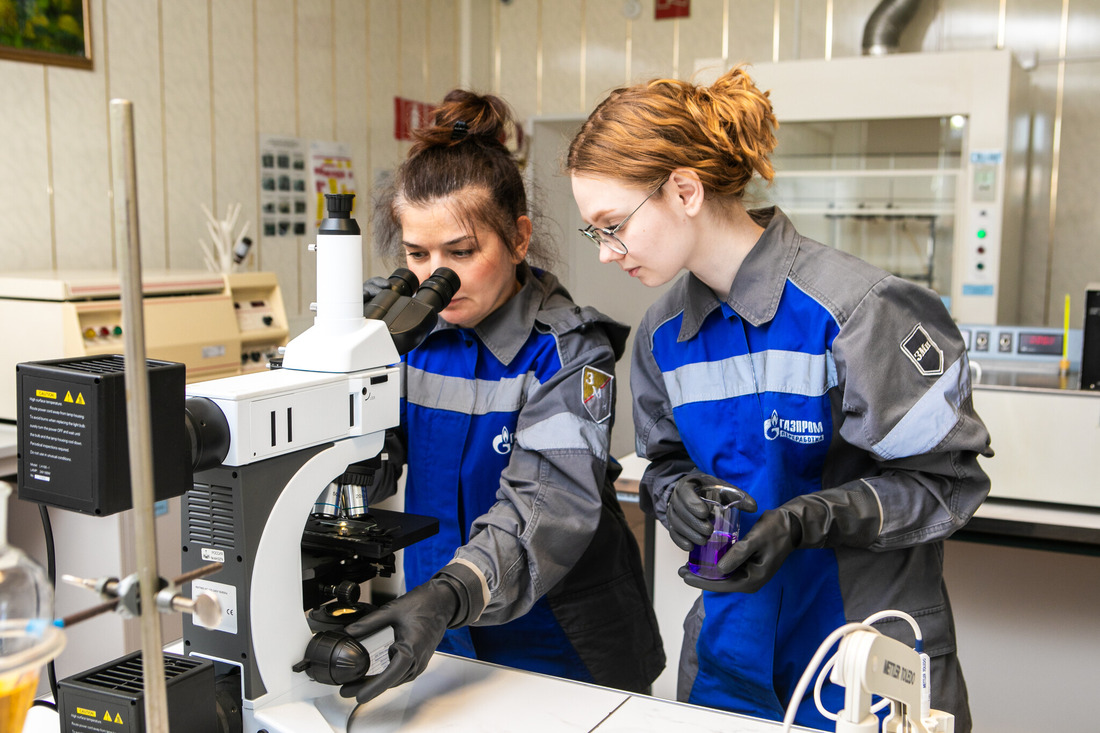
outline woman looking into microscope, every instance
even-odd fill
[[[629,329],[593,309],[575,305],[554,275],[527,264],[550,260],[549,242],[534,236],[520,169],[503,142],[512,116],[502,99],[455,89],[437,109],[433,124],[415,132],[416,140],[376,209],[377,248],[381,255],[401,259],[423,281],[440,266],[455,270],[462,283],[427,339],[403,358],[402,425],[388,445],[391,460],[408,465],[405,510],[440,518],[440,533],[405,549],[404,570],[409,591],[345,630],[359,639],[389,625],[396,631],[388,670],[341,690],[363,702],[420,674],[436,649],[500,664],[635,691],[646,691],[664,666],[664,653],[644,580],[638,549],[611,487],[618,468],[608,455],[614,400],[614,369]]]

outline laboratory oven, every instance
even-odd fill
[[[288,338],[287,320],[278,284],[273,273],[216,273],[201,271],[146,271],[143,275],[145,345],[150,358],[185,363],[189,382],[229,376],[263,367]],[[116,271],[49,271],[0,272],[0,323],[4,324],[4,345],[0,352],[0,383],[0,420],[17,420],[15,364],[29,361],[124,353],[120,278]]]

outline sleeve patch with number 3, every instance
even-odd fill
[[[598,423],[608,419],[611,414],[613,392],[612,388],[613,376],[591,366],[584,366],[582,374],[582,402],[589,415]]]

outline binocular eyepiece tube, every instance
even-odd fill
[[[435,325],[438,312],[445,309],[461,284],[457,273],[447,268],[439,268],[421,284],[407,268],[399,268],[387,279],[387,286],[364,304],[364,316],[369,319],[376,319],[385,322],[399,354],[406,353],[419,344]]]

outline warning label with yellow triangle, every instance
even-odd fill
[[[69,403],[75,402],[71,394],[71,392],[67,391],[65,397],[63,401]]]
[[[78,395],[76,399],[75,404],[83,405],[86,404],[84,399],[82,395],[82,393],[78,393]]]

